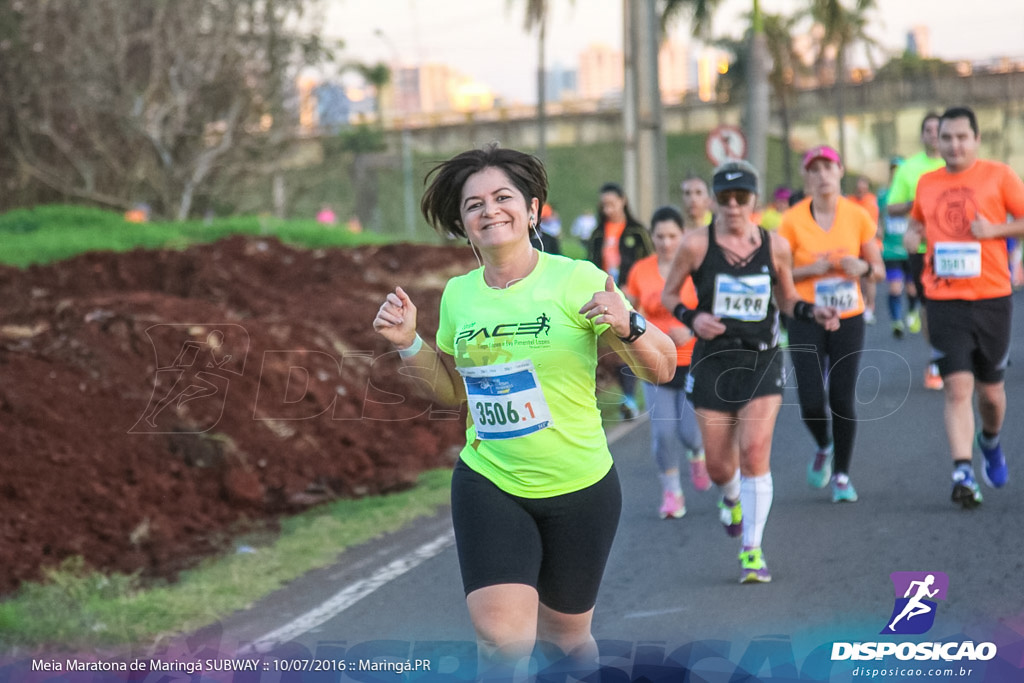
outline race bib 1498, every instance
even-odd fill
[[[764,274],[737,276],[718,274],[715,280],[715,287],[713,303],[713,315],[722,318],[726,317],[747,322],[763,320],[767,314],[772,292],[770,274]]]

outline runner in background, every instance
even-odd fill
[[[789,200],[792,194],[791,190],[784,186],[779,186],[773,191],[772,202],[765,209],[761,217],[760,225],[768,230],[776,230],[781,223],[782,214],[789,208]]]
[[[688,175],[682,182],[680,186],[682,197],[683,216],[684,220],[683,227],[685,233],[698,228],[703,227],[709,224],[713,218],[712,207],[712,199],[707,184],[703,178],[695,175]]]
[[[866,277],[877,282],[884,277],[884,267],[876,240],[877,225],[863,208],[841,195],[842,163],[837,151],[827,146],[819,146],[809,151],[803,158],[802,174],[808,197],[785,213],[778,234],[789,242],[793,255],[793,278],[801,299],[809,304],[836,307],[843,323],[837,330],[826,330],[808,320],[792,320],[789,328],[790,354],[796,377],[802,417],[818,448],[807,467],[807,483],[814,488],[831,487],[832,502],[856,502],[858,496],[849,477],[856,430],[856,386],[864,340],[864,304],[860,286],[861,279]]]
[[[790,250],[785,240],[751,222],[758,185],[757,171],[746,161],[729,161],[715,169],[712,185],[717,205],[715,220],[708,226],[686,234],[666,278],[661,303],[698,336],[686,389],[697,412],[704,443],[709,476],[721,488],[720,518],[729,536],[743,536],[739,557],[742,583],[764,583],[772,580],[761,546],[774,492],[770,463],[772,437],[783,391],[783,354],[778,347],[780,309],[802,321],[815,321],[831,330],[838,329],[839,319],[835,309],[801,302],[792,281]],[[699,302],[693,309],[680,300],[680,288],[692,276]]]
[[[871,192],[870,181],[866,176],[861,175],[857,177],[855,184],[855,191],[849,198],[867,211],[876,225],[876,234],[879,220],[879,208],[878,199],[875,194]],[[869,277],[861,278],[861,288],[864,299],[864,322],[872,326],[876,321],[876,300],[877,284],[875,280]],[[880,251],[882,247],[881,239],[876,237],[877,245]]]
[[[903,240],[906,229],[907,221],[890,216],[887,209],[889,194],[895,172],[904,161],[900,156],[890,158],[889,185],[878,193],[878,202],[880,214],[879,235],[882,240],[882,254],[886,269],[886,278],[888,286],[888,307],[893,337],[901,340],[908,331],[915,333],[920,331],[920,313],[918,309],[920,302],[917,286],[914,281]],[[904,315],[903,301],[904,291],[909,305]]]
[[[686,513],[685,500],[680,481],[680,455],[686,452],[691,482],[697,491],[707,491],[712,485],[707,473],[702,440],[693,407],[686,398],[685,385],[695,339],[690,330],[675,318],[661,303],[661,296],[670,266],[684,235],[683,216],[676,207],[666,206],[656,210],[651,219],[651,230],[655,253],[637,262],[630,271],[623,291],[634,307],[652,324],[666,332],[676,345],[677,363],[674,379],[662,385],[644,383],[645,406],[650,418],[653,457],[658,468],[662,491],[662,502],[659,512],[660,518],[680,518]],[[687,278],[679,294],[682,301],[691,309],[697,306],[696,293],[691,279]]]
[[[938,146],[946,167],[921,176],[904,244],[909,252],[926,244],[924,279],[929,324],[939,370],[944,381],[944,421],[953,461],[952,501],[969,509],[982,503],[982,495],[973,475],[973,446],[976,441],[984,458],[982,476],[987,485],[998,489],[1007,482],[1008,470],[999,435],[1007,411],[1004,378],[1008,363],[1012,310],[1012,288],[1006,237],[1024,235],[1024,182],[1006,164],[979,159],[980,132],[974,112],[968,107],[953,107],[941,114]],[[976,394],[981,429],[975,434],[974,399]]]
[[[920,137],[924,150],[906,159],[896,172],[893,178],[888,197],[887,209],[890,220],[896,219],[897,223],[892,229],[905,231],[905,223],[913,206],[918,181],[923,174],[942,167],[945,163],[938,150],[938,139],[939,115],[930,111],[922,120]],[[921,278],[923,272],[925,247],[923,243],[919,249],[908,252],[908,262],[911,269],[916,290],[923,304],[926,295]],[[943,382],[937,365],[929,360],[924,373],[924,388],[932,390],[942,390]],[[907,329],[913,333],[919,328],[929,345],[930,353],[935,354],[932,346],[924,307],[921,307],[921,319],[910,316]]]
[[[587,259],[609,274],[618,286],[623,286],[634,263],[652,253],[654,248],[648,231],[631,213],[624,190],[617,183],[606,183],[599,189],[599,204],[598,223],[587,243]],[[612,365],[624,395],[620,405],[620,413],[625,420],[634,419],[640,413],[635,398],[637,379],[626,364],[616,361]]]

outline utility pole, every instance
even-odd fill
[[[762,186],[758,191],[759,198],[767,197],[763,186],[767,164],[767,131],[770,108],[769,82],[768,77],[770,58],[768,52],[763,20],[759,0],[754,0],[752,27],[747,69],[748,98],[745,115],[745,125],[748,141],[748,160],[759,172]]]
[[[626,190],[635,213],[641,221],[646,221],[656,208],[666,203],[668,195],[667,163],[658,72],[658,58],[660,33],[656,9],[656,0],[624,0],[624,9],[626,77],[624,90],[625,174]]]
[[[398,90],[397,80],[401,69],[401,60],[396,46],[383,30],[377,28],[374,33],[385,42],[391,50],[392,54],[391,81],[393,90],[395,94],[394,101],[395,114],[399,117],[401,130],[400,135],[401,157],[403,184],[404,221],[406,235],[410,238],[414,237],[416,228],[415,215],[415,203],[413,181],[412,138],[404,113],[404,105],[401,95]]]

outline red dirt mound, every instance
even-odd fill
[[[383,295],[400,283],[418,304],[421,330],[435,331],[439,298],[446,279],[477,264],[467,249],[402,245],[335,250],[300,250],[274,240],[239,237],[186,250],[88,254],[54,265],[20,270],[0,267],[0,553],[0,594],[70,556],[80,555],[97,568],[166,576],[223,545],[229,531],[331,498],[380,493],[409,487],[422,469],[450,463],[452,448],[464,438],[462,416],[437,410],[413,395],[397,373],[396,356],[370,326]]]

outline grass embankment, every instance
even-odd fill
[[[329,565],[343,549],[393,531],[416,518],[432,514],[447,501],[451,476],[449,470],[434,470],[422,474],[416,487],[403,493],[353,500],[340,500],[281,521],[281,531],[268,541],[264,535],[239,536],[228,554],[206,559],[171,582],[145,581],[136,575],[106,575],[86,568],[80,560],[70,560],[46,573],[46,582],[28,584],[0,606],[0,642],[3,648],[27,648],[54,647],[71,650],[152,642],[162,636],[195,630],[241,609],[310,570]]]
[[[110,251],[121,252],[133,249],[180,249],[192,244],[213,242],[235,234],[274,236],[287,243],[310,248],[339,247],[394,242],[395,237],[364,232],[355,235],[344,226],[324,226],[312,220],[282,220],[266,217],[245,217],[216,219],[205,221],[130,223],[117,213],[91,208],[61,205],[47,205],[0,214],[0,263],[21,267],[60,261],[88,251]]]

